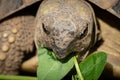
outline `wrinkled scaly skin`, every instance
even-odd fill
[[[1,22],[0,23],[0,74],[5,74],[14,75],[18,74],[18,69],[20,69],[21,62],[23,57],[24,57],[24,52],[29,52],[33,50],[33,46],[34,32],[34,27],[33,25],[34,17],[29,15],[24,14],[25,12],[24,13],[20,15],[16,15],[8,18]]]
[[[55,53],[55,54],[58,59],[62,59],[66,57],[69,53],[74,52],[80,53],[80,55],[84,54],[92,45],[90,44],[94,44],[95,39],[97,34],[96,30],[97,28],[95,20],[95,17],[92,9],[90,5],[88,5],[85,1],[81,0],[44,0],[40,6],[40,7],[37,14],[36,19],[36,28],[35,39],[37,47],[38,47],[42,44],[46,47],[52,49]]]

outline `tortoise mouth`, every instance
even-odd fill
[[[56,48],[58,49],[53,49],[53,53],[54,52],[56,57],[59,59],[66,59],[64,58],[68,57],[69,54],[73,52],[66,50],[68,49]]]

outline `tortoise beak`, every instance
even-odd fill
[[[67,57],[68,53],[67,48],[66,49],[58,48],[54,48],[53,51],[58,59],[65,59],[63,58]]]

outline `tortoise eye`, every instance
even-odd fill
[[[87,36],[88,31],[88,27],[86,27],[86,29],[78,36],[76,37],[79,39],[81,39],[85,37],[86,36]]]
[[[85,37],[87,35],[88,31],[88,26],[83,32],[81,35],[81,39]]]
[[[50,34],[49,30],[47,29],[43,23],[42,24],[43,31],[47,34]]]

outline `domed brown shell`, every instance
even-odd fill
[[[5,18],[23,9],[29,6],[30,6],[35,3],[41,1],[39,0],[0,0],[0,21]]]

